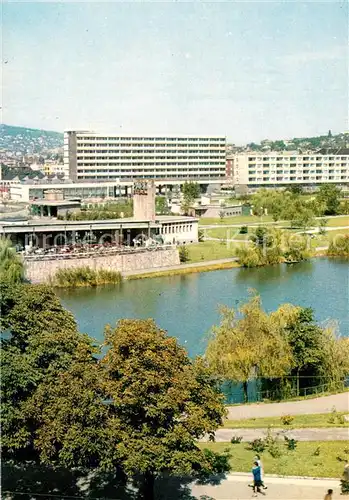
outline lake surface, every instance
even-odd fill
[[[314,308],[316,319],[320,322],[335,320],[342,335],[349,336],[348,294],[349,284],[349,269],[348,262],[338,260],[314,259],[314,260],[290,266],[282,265],[251,269],[235,268],[235,269],[130,281],[126,281],[119,285],[96,288],[81,288],[73,290],[59,290],[59,294],[64,304],[76,317],[81,331],[89,334],[102,344],[104,324],[114,325],[119,318],[153,318],[160,327],[167,330],[169,334],[178,338],[180,343],[187,348],[189,355],[204,354],[207,338],[207,334],[212,326],[219,323],[219,305],[236,306],[247,299],[249,289],[255,289],[261,296],[264,308],[268,311],[275,310],[282,302]]]

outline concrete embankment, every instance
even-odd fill
[[[80,267],[88,267],[95,270],[101,269],[106,270],[118,271],[124,275],[129,272],[136,274],[140,273],[144,270],[156,271],[180,265],[178,250],[175,247],[156,251],[142,251],[138,252],[122,253],[111,255],[105,255],[75,256],[77,258],[49,258],[27,259],[25,263],[26,269],[26,277],[33,283],[49,283],[59,269],[72,269]]]

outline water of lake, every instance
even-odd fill
[[[160,327],[167,330],[169,334],[178,338],[180,343],[185,346],[191,356],[204,353],[208,333],[212,325],[219,323],[219,305],[236,306],[247,298],[249,289],[255,289],[262,297],[263,305],[267,311],[274,310],[281,304],[286,302],[302,306],[312,307],[319,322],[335,320],[342,335],[349,336],[348,296],[349,292],[349,267],[347,262],[339,260],[315,259],[314,260],[290,266],[282,265],[251,269],[234,268],[235,269],[140,280],[126,281],[120,285],[95,288],[81,288],[73,290],[60,290],[59,294],[64,304],[76,317],[81,331],[88,333],[102,343],[104,325],[108,323],[114,325],[119,318],[153,318]]]

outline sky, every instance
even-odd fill
[[[139,135],[184,134],[221,134],[237,144],[265,139],[289,138],[341,132],[348,130],[348,6],[346,0],[305,3],[291,0],[279,2],[216,2],[144,2],[11,2],[5,0],[2,6],[2,54],[3,66],[2,123],[51,130],[77,129],[116,132]]]

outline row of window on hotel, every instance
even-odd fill
[[[98,161],[103,160],[125,160],[125,156],[113,156],[109,155],[104,157],[102,156],[77,156],[77,161],[90,160]],[[161,160],[166,159],[173,160],[177,158],[176,156],[158,156],[150,157],[136,156],[134,157],[130,157],[126,159],[131,160],[136,160],[134,161],[144,160],[152,162]],[[191,157],[184,156],[180,156],[179,159],[182,160],[193,160],[197,159],[202,160],[206,159],[207,160],[218,160],[222,163],[225,163],[225,157],[219,156],[189,156]]]
[[[282,162],[287,161],[308,161],[308,160],[312,161],[317,160],[315,161],[341,160],[347,160],[349,159],[349,155],[345,156],[315,156],[317,157],[311,156],[303,156],[291,157],[287,156],[281,157],[269,157],[271,156],[265,157],[249,157],[248,160],[249,162],[262,161],[278,161]]]
[[[149,173],[153,173],[154,175],[158,175],[162,172],[171,172],[173,173],[179,171],[179,170],[189,172],[187,173],[197,172],[198,174],[203,171],[208,172],[215,172],[218,174],[225,174],[225,170],[214,168],[194,169],[186,170],[188,169],[168,168],[169,169],[162,168],[164,169],[155,170],[147,169],[149,170],[139,169],[132,169],[129,173],[130,175],[134,173],[143,173],[141,172]],[[118,169],[102,168],[95,169],[87,168],[78,168],[77,171],[79,173],[96,173],[107,172],[115,174],[121,173],[124,174],[128,171]],[[95,165],[90,165],[86,164],[81,166],[88,166],[95,167]]]
[[[267,177],[259,178],[251,177],[249,178],[249,182],[271,182],[276,180],[277,181],[292,181],[315,180],[345,180],[349,178],[347,175],[337,176],[330,175],[327,179],[326,177],[322,176],[311,176],[293,177],[291,176],[290,178],[286,177]]]
[[[202,150],[197,149],[191,150],[165,150],[159,149],[155,150],[133,149],[129,150],[111,149],[98,149],[100,150],[93,149],[79,148],[77,154],[92,154],[95,156],[99,157],[100,154],[108,154],[109,157],[113,153],[117,153],[122,154],[123,157],[126,154],[144,154],[151,155],[151,157],[157,156],[160,154],[167,154],[174,155],[178,154],[182,155],[187,154],[209,154],[220,155],[218,156],[226,158],[225,151],[215,150],[208,150],[210,149]]]
[[[96,141],[94,142],[103,141],[113,141],[111,142],[120,141],[142,141],[151,142],[155,141],[168,142],[215,142],[221,142],[225,143],[226,139],[222,137],[196,137],[188,137],[184,138],[176,137],[101,137],[91,136],[77,135],[77,140],[88,141]]]
[[[164,176],[162,175],[158,177],[155,173],[148,175],[142,173],[138,174],[114,175],[116,174],[110,175],[88,174],[85,172],[83,173],[87,175],[78,175],[78,180],[84,180],[115,181],[116,179],[124,181],[130,181],[133,179],[147,179],[164,180]],[[167,179],[172,180],[170,179],[200,180],[207,179],[209,180],[224,179],[226,174],[222,173],[217,174],[217,173],[212,174],[204,173],[193,174],[189,172],[184,174],[179,174],[168,176]]]
[[[161,234],[173,234],[178,233],[187,232],[192,230],[192,224],[180,224],[178,225],[162,225],[161,232]]]

